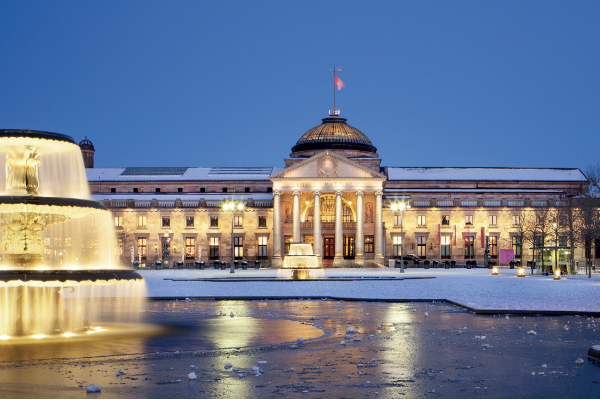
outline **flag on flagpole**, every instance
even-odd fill
[[[334,77],[334,84],[337,85],[339,91],[340,90],[345,86],[345,85],[339,77],[335,74]]]

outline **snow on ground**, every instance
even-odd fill
[[[271,296],[294,297],[336,297],[360,300],[368,299],[399,300],[450,300],[467,307],[478,309],[533,311],[576,311],[600,312],[600,276],[594,274],[590,280],[587,276],[566,276],[555,282],[552,276],[529,275],[532,270],[526,269],[527,277],[516,277],[517,270],[501,269],[499,276],[492,276],[490,269],[407,269],[405,273],[400,273],[398,269],[325,269],[326,277],[380,277],[431,278],[435,279],[376,280],[354,281],[292,281],[288,280],[274,281],[262,281],[258,280],[237,282],[233,281],[177,281],[183,279],[231,278],[275,278],[277,270],[236,270],[235,275],[226,270],[143,270],[139,271],[146,281],[149,297],[221,297],[234,296],[262,298]]]

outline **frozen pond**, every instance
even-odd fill
[[[600,326],[594,318],[570,316],[566,317],[479,316],[447,304],[312,301],[235,301],[149,302],[144,313],[147,321],[155,327],[145,333],[58,345],[1,346],[4,362],[0,363],[0,396],[7,398],[90,398],[85,388],[90,384],[103,386],[98,398],[350,398],[597,398],[600,391],[600,366],[587,361],[587,348],[599,343]],[[583,365],[576,365],[577,358],[585,359]],[[187,379],[192,371],[198,379]],[[233,368],[223,368],[229,362]]]

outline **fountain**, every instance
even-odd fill
[[[56,335],[71,336],[95,334],[107,330],[96,325],[110,321],[129,321],[145,296],[145,285],[140,275],[133,270],[113,264],[115,245],[114,226],[111,213],[101,204],[91,200],[79,145],[69,136],[49,132],[25,130],[0,130],[0,159],[5,161],[6,174],[0,174],[0,186],[5,188],[0,198],[0,342],[16,338],[40,338]]]
[[[317,278],[325,278],[324,270],[319,265],[317,256],[313,254],[312,244],[292,243],[294,244],[290,244],[290,252],[284,259],[283,268],[278,269],[277,277],[280,278],[304,279]]]

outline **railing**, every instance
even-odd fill
[[[127,206],[127,201],[125,200],[120,200],[118,201],[112,201],[110,202],[110,206],[113,208],[126,208]]]
[[[321,229],[324,230],[334,230],[335,228],[335,222],[321,222]],[[343,222],[343,229],[356,229],[356,223],[354,222]],[[306,229],[313,229],[314,226],[312,221],[308,221],[310,222],[302,222],[301,224],[301,228]]]
[[[197,208],[199,205],[199,200],[182,200],[182,206],[188,208]]]
[[[171,208],[175,206],[175,200],[161,200],[163,201],[158,201],[158,206],[161,208]]]
[[[547,205],[547,201],[543,200],[541,201],[531,201],[531,206],[534,207],[546,207]]]
[[[561,200],[559,201],[555,201],[555,206],[558,207],[564,207],[568,205],[567,202],[568,201]]]
[[[151,201],[134,201],[134,206],[137,208],[146,208],[151,207]]]
[[[206,203],[207,207],[210,208],[221,208],[223,203],[223,201],[219,200],[207,200]]]
[[[508,206],[511,207],[524,207],[524,201],[520,200],[518,201],[508,201]]]
[[[438,200],[437,203],[437,207],[453,207],[454,205],[454,204],[453,200],[449,200],[441,201],[443,200]]]
[[[484,201],[484,206],[487,207],[499,207],[501,206],[501,202],[500,200],[497,200],[493,201]]]
[[[270,200],[254,200],[254,207],[272,207],[272,201]]]
[[[413,207],[430,207],[430,201],[428,200],[417,200],[413,201]]]
[[[461,201],[461,207],[477,207],[477,201],[475,200],[464,200],[466,201]]]

